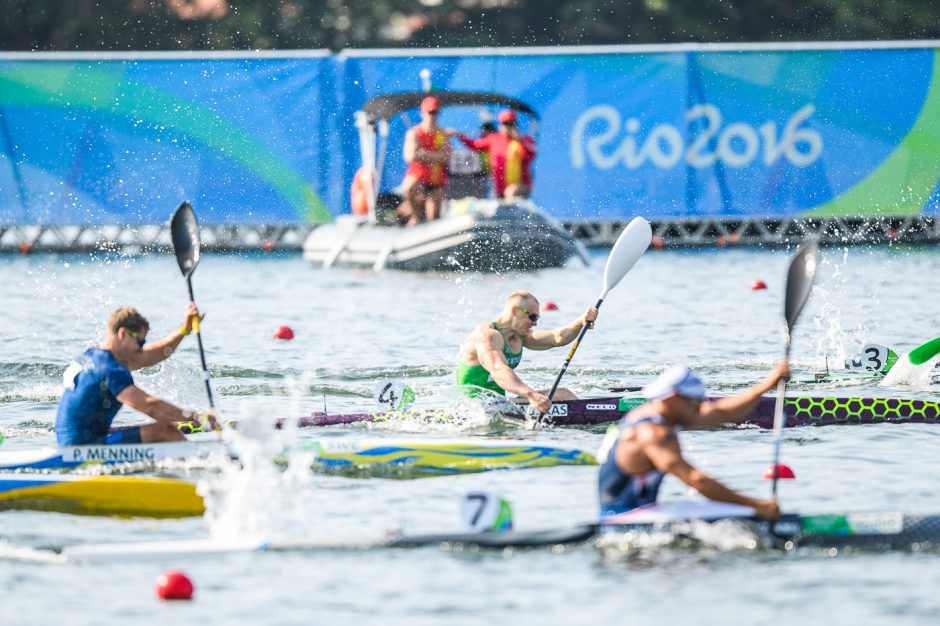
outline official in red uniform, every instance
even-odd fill
[[[444,192],[447,182],[447,169],[451,154],[449,138],[437,122],[438,116],[441,106],[439,99],[433,96],[428,96],[422,100],[420,107],[422,122],[406,132],[403,154],[405,161],[409,164],[402,186],[406,200],[398,208],[398,218],[407,226],[440,218],[444,196]]]
[[[470,148],[479,151],[487,151],[496,195],[502,198],[526,198],[530,195],[532,188],[531,164],[536,155],[535,141],[531,136],[521,134],[516,125],[517,119],[515,111],[509,109],[499,112],[498,119],[500,124],[499,131],[476,139],[458,133],[459,140]]]

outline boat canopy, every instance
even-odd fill
[[[444,91],[426,92],[422,91],[381,95],[368,99],[362,109],[366,116],[369,123],[373,123],[379,120],[388,120],[399,112],[420,107],[421,100],[432,95],[440,100],[442,106],[460,106],[493,105],[509,108],[528,115],[537,120],[539,119],[537,112],[527,104],[517,99],[494,93],[461,91]]]

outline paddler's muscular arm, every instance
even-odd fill
[[[119,401],[148,416],[157,421],[164,422],[171,422],[192,419],[196,414],[191,411],[181,409],[170,403],[148,394],[135,385],[129,385],[116,396]]]
[[[523,382],[509,366],[503,353],[504,341],[500,333],[492,329],[484,329],[475,343],[477,358],[479,362],[499,386],[508,392],[513,393],[526,398],[541,411],[546,412],[550,409],[550,403],[545,396],[539,393]]]
[[[194,303],[190,302],[187,308],[182,326],[175,332],[163,339],[146,344],[140,352],[132,355],[128,360],[128,368],[132,371],[157,364],[172,355],[184,337],[192,332],[196,323],[196,319],[202,319]]]
[[[537,350],[544,350],[569,344],[576,338],[585,324],[593,325],[598,313],[596,308],[590,307],[582,316],[565,326],[550,330],[543,331],[535,330],[523,340],[523,345],[527,348]]]
[[[761,500],[747,497],[730,489],[689,464],[682,456],[675,432],[663,426],[657,425],[647,425],[636,433],[640,448],[654,466],[661,471],[675,476],[707,498],[711,500],[752,507],[760,518],[775,519],[779,516],[779,509],[775,500]]]
[[[696,424],[696,428],[708,428],[731,422],[743,420],[750,416],[756,407],[762,395],[775,387],[781,378],[788,378],[790,374],[788,365],[785,361],[778,364],[766,379],[742,392],[733,396],[703,403],[700,412],[700,417]]]

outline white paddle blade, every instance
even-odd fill
[[[604,278],[604,289],[599,299],[604,299],[609,291],[616,286],[642,255],[650,245],[652,237],[652,230],[649,222],[642,217],[635,217],[625,228],[615,243],[609,255],[605,269]]]

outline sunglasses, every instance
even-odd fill
[[[138,333],[130,329],[125,327],[126,332],[134,339],[136,340],[140,348],[143,348],[146,342],[146,338],[141,337]]]
[[[520,311],[527,315],[529,319],[532,323],[536,323],[539,320],[540,316],[538,313],[533,313],[529,311],[525,308],[520,306],[516,306],[515,308]]]

